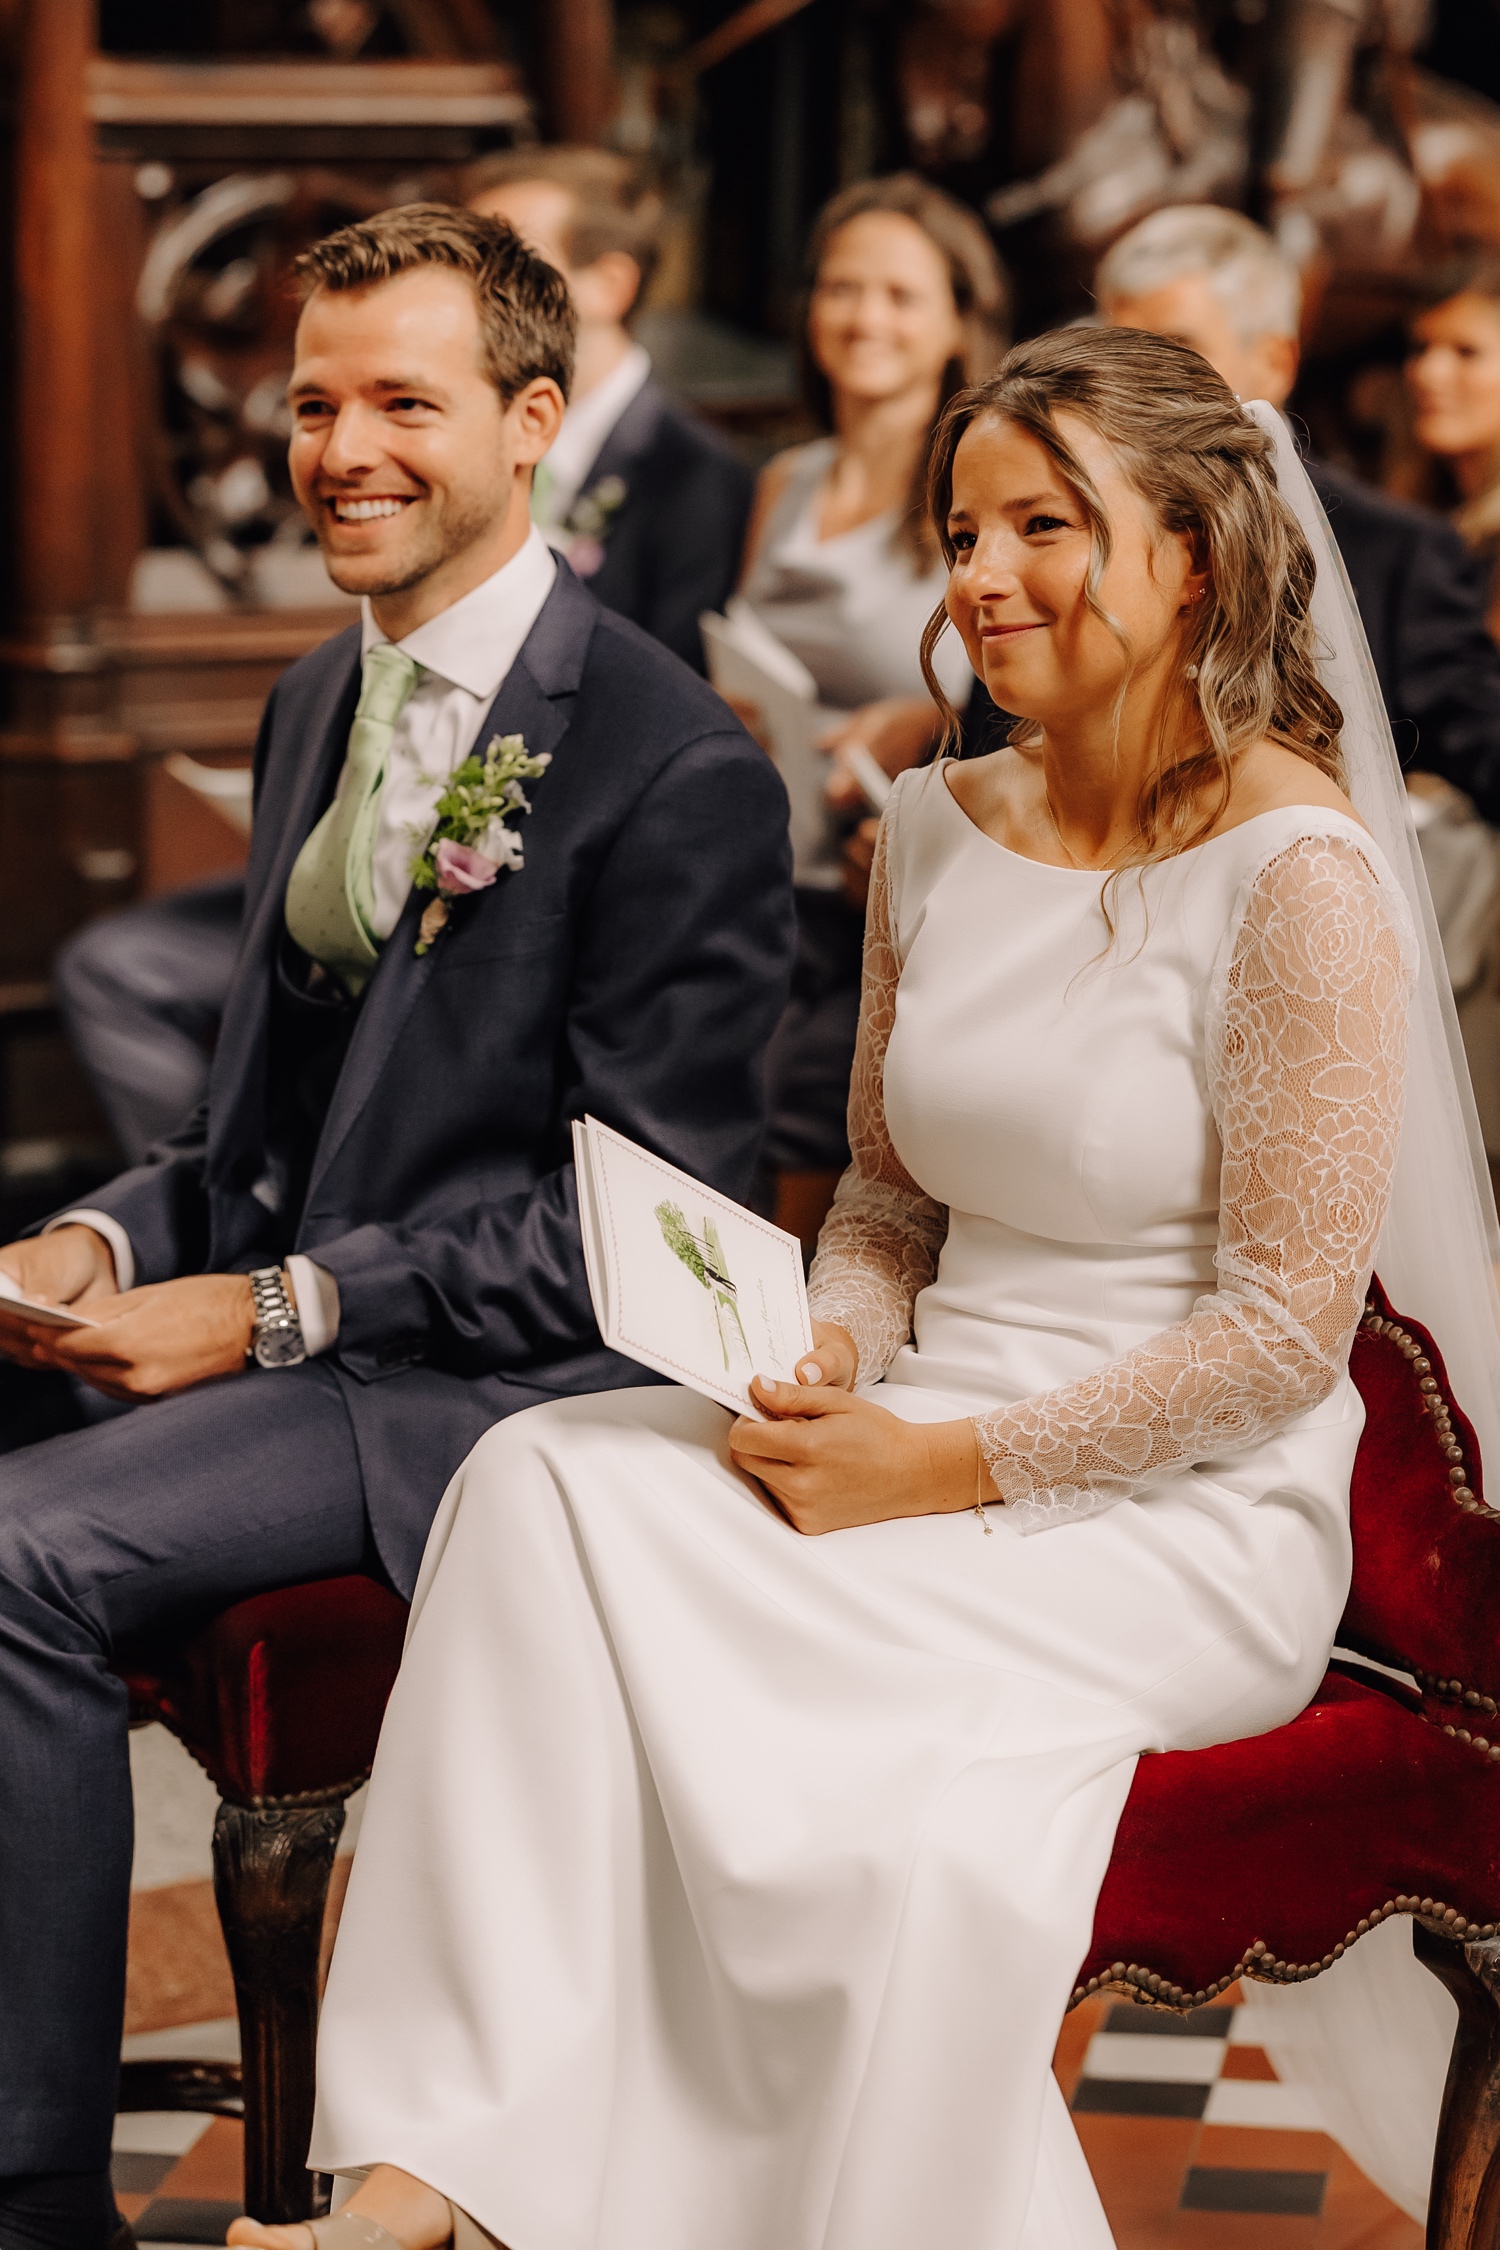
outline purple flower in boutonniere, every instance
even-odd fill
[[[571,568],[580,579],[587,580],[597,574],[605,560],[605,548],[598,539],[583,532],[570,536],[566,549],[566,558]]]
[[[435,826],[429,844],[412,860],[412,887],[438,893],[422,915],[415,953],[424,955],[449,921],[451,901],[491,887],[501,871],[519,872],[525,864],[521,839],[509,822],[532,809],[521,784],[542,774],[550,762],[550,754],[530,756],[520,735],[493,736],[484,753],[465,760],[454,773],[437,803]]]
[[[475,849],[444,838],[437,843],[433,855],[440,894],[451,897],[472,893],[493,886],[502,863]]]

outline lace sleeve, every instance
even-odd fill
[[[884,1114],[883,1079],[886,1051],[894,1021],[899,967],[891,916],[888,813],[879,832],[872,870],[864,949],[862,998],[849,1106],[849,1132],[852,1160],[839,1185],[831,1211],[821,1231],[807,1291],[812,1317],[844,1326],[857,1347],[861,1383],[877,1380],[910,1333],[916,1295],[932,1280],[949,1221],[946,1207],[925,1196],[904,1168],[891,1143]]]
[[[1024,1532],[1105,1508],[1174,1468],[1249,1447],[1328,1396],[1346,1367],[1389,1197],[1401,1119],[1412,939],[1362,851],[1346,836],[1302,837],[1257,874],[1210,1015],[1206,1047],[1209,1094],[1222,1145],[1217,1291],[1199,1301],[1191,1315],[1085,1379],[975,1420],[976,1434],[995,1487]]]

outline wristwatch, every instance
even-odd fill
[[[273,1266],[253,1271],[248,1276],[254,1300],[253,1339],[249,1354],[261,1367],[269,1369],[284,1368],[305,1362],[307,1353],[300,1320],[280,1267]]]

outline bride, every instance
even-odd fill
[[[1404,884],[1342,788],[1341,713],[1317,671],[1313,551],[1277,481],[1277,438],[1194,353],[1142,333],[1071,330],[1025,344],[947,412],[931,486],[951,579],[926,649],[950,620],[998,705],[1023,716],[1007,749],[902,777],[876,855],[847,1172],[811,1277],[816,1347],[792,1384],[760,1383],[761,1420],[670,1387],[548,1404],[496,1427],[457,1476],[431,1535],[322,2016],[314,2165],[367,2176],[337,2218],[289,2228],[236,2222],[233,2244],[591,2250],[1105,2250],[1110,2234],[1049,2064],[1137,1757],[1273,1729],[1303,1708],[1323,1672],[1350,1578],[1348,1484],[1363,1413],[1346,1368],[1396,1167],[1416,940]]]

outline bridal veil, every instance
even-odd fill
[[[1321,678],[1344,712],[1343,753],[1350,797],[1407,892],[1421,947],[1420,975],[1411,1000],[1407,1105],[1390,1209],[1375,1268],[1395,1307],[1430,1328],[1443,1354],[1457,1400],[1473,1423],[1489,1473],[1500,1476],[1500,1302],[1494,1262],[1500,1250],[1494,1195],[1436,922],[1384,702],[1346,571],[1325,515],[1280,413],[1262,401],[1247,409],[1273,440],[1278,484],[1308,539],[1318,567],[1313,609]],[[1322,1977],[1291,1988],[1246,1984],[1248,2015],[1280,2075],[1315,2091],[1325,2125],[1371,2179],[1415,2218],[1424,2214],[1438,2113],[1457,2011],[1448,1995],[1412,1955],[1407,1919],[1382,1924]]]

